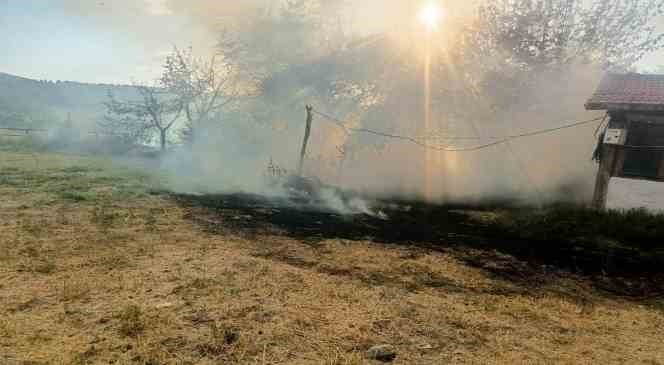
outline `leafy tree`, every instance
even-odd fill
[[[664,12],[664,0],[653,0],[595,1],[591,3],[574,0],[489,0],[480,7],[474,21],[463,27],[448,51],[453,63],[452,67],[437,66],[435,78],[441,80],[448,76],[451,68],[465,71],[452,76],[461,84],[456,90],[472,90],[463,97],[456,100],[465,100],[476,106],[472,115],[481,111],[479,119],[510,120],[509,114],[525,105],[534,108],[558,107],[554,104],[540,105],[536,99],[538,90],[542,89],[541,80],[564,80],[582,65],[590,65],[599,69],[621,72],[632,70],[643,57],[662,48],[664,44],[664,35],[656,31],[655,20]],[[443,89],[438,89],[437,100],[449,100],[450,94]],[[563,95],[554,96],[554,90],[564,93],[564,88],[551,85],[551,99],[561,99]]]
[[[268,11],[255,14],[239,27],[231,27],[223,31],[220,35],[218,46],[220,53],[224,54],[230,62],[242,68],[247,74],[256,79],[264,80],[272,75],[297,65],[305,64],[340,50],[348,39],[342,20],[346,4],[346,0],[287,0],[282,2],[275,2],[269,6]]]
[[[480,7],[478,16],[474,24],[468,30],[474,31],[472,44],[486,55],[502,55],[502,59],[524,67],[534,67],[566,64],[572,62],[589,62],[601,65],[606,68],[621,70],[629,69],[647,54],[662,47],[664,40],[664,36],[656,31],[655,20],[664,13],[664,0],[635,0],[613,1],[595,0],[589,6],[578,0],[489,0]]]
[[[645,56],[663,47],[664,35],[656,31],[655,20],[664,13],[664,0],[583,1],[579,0],[489,0],[481,4],[472,19],[459,24],[450,23],[444,37],[434,38],[432,49],[434,62],[431,68],[433,107],[440,113],[449,114],[445,119],[482,120],[505,120],[510,119],[500,115],[520,106],[533,97],[533,90],[542,87],[538,82],[546,76],[552,80],[560,79],[580,65],[592,65],[606,70],[619,71],[629,70]],[[363,123],[377,122],[385,128],[386,116],[400,116],[404,105],[411,105],[403,119],[418,119],[417,111],[423,103],[422,81],[423,61],[417,54],[417,44],[421,43],[422,35],[418,34],[406,44],[400,44],[391,33],[362,40],[350,40],[337,51],[288,63],[282,70],[276,70],[266,78],[265,91],[278,90],[277,98],[283,100],[286,93],[299,99],[314,98],[339,113],[339,106],[349,107],[351,112],[366,110]],[[322,17],[310,14],[304,19],[313,19],[308,26],[324,28],[314,20]],[[307,49],[306,42],[300,42],[301,48]],[[320,31],[307,31],[319,35]]]

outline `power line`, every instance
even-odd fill
[[[601,120],[604,121],[605,116],[564,125],[557,127],[501,137],[488,137],[484,139],[499,139],[493,142],[470,147],[460,148],[455,148],[435,146],[424,143],[412,137],[398,135],[386,133],[364,128],[352,128],[346,126],[346,122],[326,114],[314,109],[313,112],[343,129],[346,134],[350,136],[351,132],[355,132],[371,134],[387,138],[403,140],[417,145],[423,148],[440,151],[449,152],[468,152],[480,150],[507,143],[515,139],[523,138],[552,133],[557,131],[576,127],[593,123]],[[442,138],[447,140],[462,139],[473,139],[469,137],[452,137],[448,138]]]

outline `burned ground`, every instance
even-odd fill
[[[499,277],[520,281],[525,285],[535,285],[542,280],[551,280],[558,275],[576,275],[589,279],[600,288],[621,295],[636,297],[664,296],[664,278],[660,269],[664,263],[664,254],[659,247],[644,248],[629,240],[624,244],[607,244],[593,237],[585,237],[569,228],[565,236],[525,238],[501,222],[501,218],[516,219],[511,216],[537,215],[533,208],[517,208],[506,202],[484,206],[452,205],[436,205],[419,202],[385,201],[373,201],[373,210],[380,212],[380,216],[363,214],[346,215],[320,209],[283,198],[277,199],[245,194],[231,194],[211,196],[175,195],[176,202],[197,212],[187,217],[208,232],[220,234],[232,233],[251,238],[262,235],[283,235],[314,247],[320,243],[329,240],[368,241],[405,248],[417,252],[436,251],[450,254],[469,265],[482,268]],[[579,207],[561,206],[552,208],[546,217],[551,219],[544,224],[554,227],[557,223],[555,216],[564,215],[564,220],[578,220],[583,224],[593,224],[592,220],[602,219],[602,213],[592,212]],[[585,212],[593,217],[581,219],[579,212]]]

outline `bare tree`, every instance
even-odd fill
[[[107,113],[100,126],[107,132],[126,143],[133,144],[144,143],[156,133],[159,137],[161,151],[166,150],[169,132],[177,122],[183,118],[186,123],[181,132],[182,138],[187,142],[193,142],[193,130],[221,115],[224,108],[236,100],[239,93],[235,81],[236,68],[221,57],[213,57],[208,60],[194,56],[191,49],[183,50],[174,47],[173,52],[166,58],[162,74],[155,86],[140,84],[134,85],[138,97],[133,100],[119,100],[109,93],[109,100],[105,104]]]
[[[239,93],[236,82],[237,69],[231,64],[225,60],[223,56],[214,56],[207,60],[200,57],[194,56],[191,49],[183,50],[174,47],[173,52],[166,59],[162,76],[159,84],[169,93],[178,99],[186,120],[186,124],[182,132],[183,139],[187,142],[192,142],[194,129],[210,121],[221,114],[224,108],[236,101]]]
[[[101,125],[103,129],[134,143],[148,141],[155,131],[159,137],[161,151],[165,151],[167,147],[167,136],[169,131],[175,124],[182,114],[183,106],[180,99],[169,94],[162,88],[136,84],[135,88],[139,97],[134,100],[124,101],[119,101],[109,92],[109,99],[105,104],[107,113]]]

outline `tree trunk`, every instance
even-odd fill
[[[160,142],[161,150],[163,153],[166,149],[166,136],[167,130],[163,129],[161,130],[160,131]]]
[[[187,120],[191,125],[193,122],[191,114],[190,106],[187,104],[185,107],[185,113]]]

